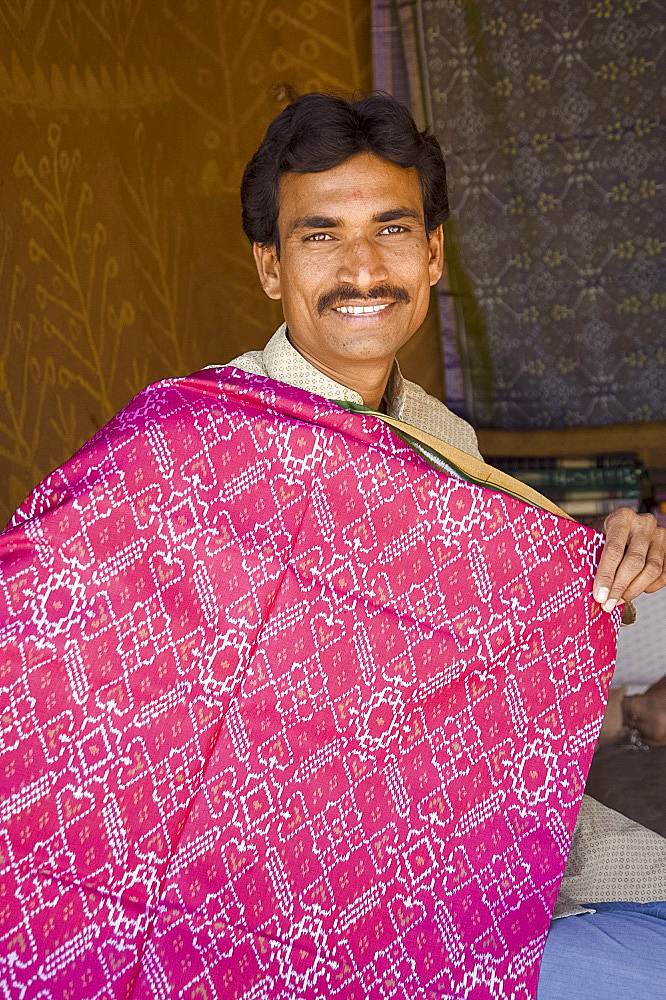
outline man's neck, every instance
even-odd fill
[[[291,344],[306,361],[327,377],[359,394],[363,400],[364,405],[375,410],[379,410],[381,405],[394,362],[393,358],[386,362],[376,363],[343,362],[335,367],[328,365],[299,347],[289,338]]]

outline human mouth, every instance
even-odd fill
[[[379,313],[391,305],[393,303],[383,303],[379,304],[376,304],[360,306],[342,305],[334,308],[334,311],[340,313],[348,315],[359,315]]]
[[[407,290],[399,286],[386,283],[377,286],[366,294],[352,285],[339,285],[320,296],[317,302],[317,311],[321,317],[329,309],[338,314],[349,317],[358,316],[369,316],[380,313],[398,304],[407,304],[411,301]]]

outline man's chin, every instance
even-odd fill
[[[299,335],[298,328],[288,323],[291,343],[303,356],[317,367],[321,365],[333,365],[355,363],[363,365],[385,364],[393,359],[396,352],[409,338],[414,318],[402,310],[399,304],[395,303],[380,314],[366,314],[356,317],[327,310],[320,316],[312,316],[307,331]]]

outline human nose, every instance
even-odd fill
[[[371,288],[380,281],[385,281],[388,277],[388,272],[379,248],[373,240],[360,234],[348,242],[337,274],[338,282],[345,284],[351,284],[362,289]]]

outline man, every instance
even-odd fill
[[[442,224],[448,213],[442,153],[395,101],[379,96],[355,104],[311,94],[292,104],[272,125],[243,179],[244,222],[266,293],[282,300],[286,323],[265,348],[224,367],[148,388],[27,500],[0,541],[3,731],[0,755],[3,884],[8,887],[0,912],[0,984],[8,995],[256,998],[523,997],[536,986],[537,964],[572,834],[619,624],[618,600],[662,585],[663,539],[650,520],[616,516],[599,569],[595,604],[588,591],[598,536],[518,501],[515,482],[502,479],[493,494],[470,427],[399,374],[394,354],[422,322],[442,265]],[[579,903],[618,898],[650,903],[653,880],[664,899],[666,859],[660,839],[611,813],[612,861],[604,866],[607,809],[582,812],[557,912],[580,913]],[[586,914],[557,921],[544,953],[556,957],[540,996],[559,997],[558,975],[578,962],[573,944],[558,948],[559,927],[593,928],[618,914]],[[643,908],[634,920],[659,935],[663,922]],[[597,967],[587,995],[604,982]]]
[[[243,226],[252,246],[260,281],[268,297],[281,300],[285,321],[268,348],[267,362],[295,366],[302,379],[307,371],[335,394],[386,411],[480,457],[473,429],[414,384],[403,382],[394,354],[411,338],[426,317],[430,287],[440,279],[443,266],[443,224],[449,213],[444,162],[435,139],[422,133],[405,149],[406,113],[397,103],[378,96],[352,106],[322,95],[307,95],[287,108],[269,127],[264,141],[246,168],[242,186]],[[622,508],[606,517],[606,544],[594,581],[594,596],[606,612],[644,592],[651,593],[666,586],[666,529],[658,527],[654,516]],[[267,374],[267,364],[258,351],[233,360],[230,364]],[[381,135],[373,113],[383,117]]]
[[[252,352],[232,361],[231,365],[316,391],[329,398],[351,400],[393,415],[480,458],[474,430],[418,386],[403,379],[394,356],[422,324],[428,306],[429,288],[440,279],[443,265],[442,226],[449,213],[444,160],[433,136],[411,134],[408,116],[397,102],[377,97],[351,106],[322,95],[305,95],[270,125],[265,139],[246,169],[242,189],[244,230],[250,240],[261,283],[268,297],[281,300],[286,321],[262,352]],[[606,613],[644,592],[652,593],[666,586],[666,529],[658,527],[655,516],[620,507],[605,519],[606,543],[594,580],[594,596]],[[616,735],[619,723],[637,728],[649,739],[662,739],[665,713],[663,683],[652,698],[634,695],[621,705],[614,696],[608,730]],[[385,116],[385,131],[378,135],[377,117]],[[391,141],[390,125],[403,131]]]
[[[285,321],[262,351],[239,356],[230,365],[303,388],[331,399],[355,402],[411,424],[475,457],[480,457],[473,429],[414,384],[403,379],[394,356],[420,326],[427,312],[430,287],[440,279],[443,265],[443,224],[448,216],[445,165],[435,138],[418,131],[405,109],[384,95],[353,102],[315,94],[299,98],[270,124],[265,139],[246,168],[242,186],[243,226],[251,243],[261,285],[270,298],[281,300]],[[658,940],[664,955],[664,925],[650,906],[627,905],[629,916],[607,904],[600,915],[568,918],[555,925],[546,945],[539,998],[556,998],[584,988],[586,996],[610,998],[647,985],[641,977],[653,961]],[[607,614],[620,603],[666,586],[666,530],[657,526],[655,517],[623,508],[606,517],[606,541],[594,579],[593,596]],[[627,699],[622,707],[614,701],[612,731],[617,732],[620,712],[623,722],[659,739],[663,732],[662,683],[654,697]],[[618,954],[596,942],[595,935],[611,934],[619,927]]]

